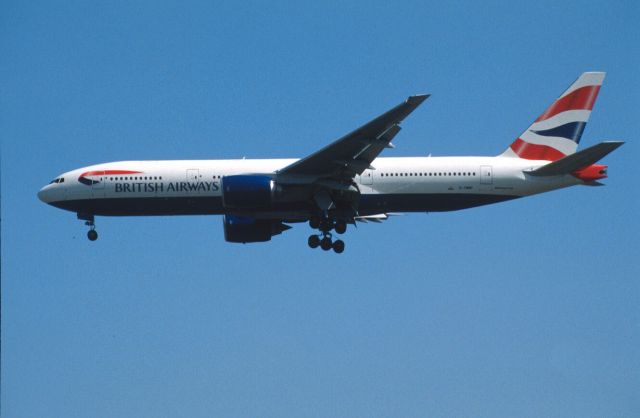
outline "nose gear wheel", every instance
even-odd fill
[[[85,221],[85,225],[89,227],[90,228],[88,232],[87,231],[87,236],[90,241],[96,241],[98,238],[98,234],[96,230],[95,229],[95,219],[94,215],[90,214],[82,213],[78,213],[77,215],[78,219],[83,220]]]

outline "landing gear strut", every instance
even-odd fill
[[[98,234],[96,230],[95,229],[95,218],[93,214],[78,213],[77,215],[78,219],[83,220],[85,221],[85,225],[89,226],[90,230],[87,232],[87,236],[90,241],[94,241],[98,239]]]
[[[91,221],[86,221],[85,224],[86,225],[90,227],[90,229],[87,233],[87,236],[90,241],[94,241],[98,239],[98,234],[96,230],[95,229],[95,224],[93,220],[89,220]]]

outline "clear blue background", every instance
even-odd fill
[[[0,134],[2,145],[2,415],[9,417],[169,416],[218,417],[535,416],[640,416],[640,332],[638,142],[640,53],[638,1],[543,2],[166,2],[4,1],[0,15]],[[629,142],[603,161],[611,166],[606,188],[577,187],[506,203],[453,213],[405,215],[381,225],[364,225],[347,233],[347,251],[341,256],[307,248],[308,228],[302,224],[267,244],[235,245],[224,242],[220,217],[97,218],[100,240],[90,244],[80,220],[37,201],[36,191],[60,172],[95,163],[118,160],[265,157],[300,157],[312,152],[415,93],[434,95],[407,120],[388,155],[497,155],[583,71],[602,70],[609,72],[581,146],[611,138]]]

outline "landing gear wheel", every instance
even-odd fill
[[[345,245],[343,241],[341,240],[336,240],[333,244],[333,249],[335,253],[339,254],[343,252],[345,247]]]
[[[345,221],[343,220],[337,220],[334,227],[336,233],[340,234],[344,234],[346,232],[347,226]]]
[[[310,248],[317,248],[320,244],[320,238],[316,235],[310,235],[308,239],[308,244]]]
[[[87,232],[87,236],[90,241],[94,241],[97,240],[98,236],[98,232],[93,229],[92,229]]]
[[[330,237],[324,237],[320,242],[320,247],[325,251],[329,251],[332,247],[332,242]]]
[[[322,233],[327,233],[331,231],[333,228],[333,222],[329,220],[324,220],[326,221],[321,222],[319,226],[320,231],[324,232]]]
[[[319,229],[320,225],[320,219],[316,217],[312,217],[309,221],[309,226],[313,229]]]

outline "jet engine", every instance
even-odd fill
[[[269,176],[259,175],[234,175],[230,176],[226,176],[222,178],[222,198],[223,204],[226,208],[235,209],[249,209],[269,207],[273,200],[275,188],[275,183]]]
[[[266,219],[257,219],[232,215],[225,215],[223,219],[224,231],[225,240],[229,242],[245,243],[252,242],[259,242],[270,241],[272,236],[279,234],[292,227],[279,221]]]

